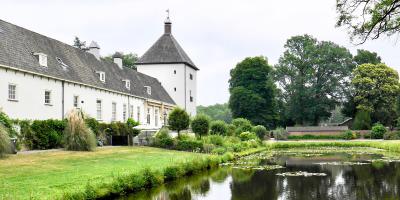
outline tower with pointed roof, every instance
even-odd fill
[[[197,71],[199,70],[183,49],[172,35],[172,23],[168,15],[164,23],[164,33],[138,61],[136,64],[137,71],[149,75],[158,79],[169,94],[178,106],[186,110],[190,115],[194,116],[196,113],[197,89]]]

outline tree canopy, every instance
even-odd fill
[[[75,36],[74,41],[74,42],[73,46],[77,48],[82,50],[86,49],[86,42],[84,41],[82,41],[78,38],[80,37]]]
[[[178,107],[176,107],[169,113],[168,120],[168,124],[170,129],[172,130],[176,130],[178,133],[179,134],[181,130],[184,130],[188,128],[189,127],[189,123],[190,121],[188,113],[184,110]]]
[[[351,81],[355,91],[354,101],[357,106],[357,110],[363,110],[371,113],[372,122],[380,122],[386,125],[390,125],[396,117],[396,104],[400,89],[398,72],[384,64],[363,64],[354,69],[353,73],[354,77]]]
[[[369,63],[373,64],[377,64],[382,63],[381,58],[376,52],[372,52],[367,50],[359,49],[358,49],[356,54],[353,59],[354,59],[354,62],[358,65]]]
[[[350,78],[351,72],[354,67],[351,53],[347,49],[329,41],[318,41],[314,38],[308,35],[294,36],[286,41],[284,54],[280,57],[279,62],[275,67],[276,68],[275,77],[282,91],[283,100],[286,106],[286,118],[300,125],[316,125],[322,120],[326,119],[331,116],[331,112],[344,98],[344,92],[350,83]]]
[[[376,39],[383,35],[390,36],[400,31],[400,0],[337,0],[336,9],[338,14],[337,25],[339,27],[344,27],[349,30],[350,38],[358,44],[364,43],[369,39]]]
[[[221,120],[227,122],[225,123],[230,123],[232,120],[232,114],[229,108],[228,103],[223,103],[225,104],[218,104],[207,106],[197,106],[197,113],[206,115],[210,117],[214,120]]]
[[[271,74],[273,70],[265,58],[260,56],[261,57],[249,57],[238,63],[234,69],[232,69],[230,73],[231,77],[229,81],[229,89],[230,93],[229,106],[232,112],[232,116],[235,118],[242,117],[250,120],[254,124],[259,125],[263,125],[267,127],[274,127],[278,118],[277,111],[277,104],[275,96],[276,94],[276,87],[273,81]]]

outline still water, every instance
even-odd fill
[[[272,156],[261,153],[244,158],[231,165],[179,180],[154,189],[122,198],[122,199],[155,200],[188,200],[192,199],[205,200],[265,200],[282,200],[291,199],[308,200],[313,199],[324,200],[333,199],[344,200],[349,199],[353,200],[400,199],[400,160],[389,159],[380,154],[361,152],[323,153],[287,153],[283,152],[277,153]]]

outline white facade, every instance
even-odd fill
[[[137,71],[151,76],[157,78],[168,93],[178,106],[184,109],[192,116],[196,115],[197,87],[197,71],[191,67],[185,64],[137,64]]]
[[[84,113],[103,122],[112,122],[112,104],[116,103],[116,117],[115,121],[125,121],[130,117],[139,122],[143,127],[151,129],[157,129],[163,126],[164,118],[164,112],[168,112],[173,106],[140,97],[136,97],[131,95],[67,81],[32,73],[9,68],[5,66],[0,66],[0,108],[13,119],[37,119],[41,120],[48,119],[63,119],[68,111],[77,108],[82,109]],[[98,101],[101,101],[101,119],[98,118]],[[10,84],[12,87],[12,99],[10,99]],[[150,111],[150,120],[147,120],[147,111]],[[47,102],[45,102],[45,94],[47,91]],[[50,103],[48,98],[50,93]]]

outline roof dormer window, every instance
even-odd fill
[[[43,67],[47,67],[47,55],[43,53],[34,53],[33,55],[37,57],[39,62],[39,65]]]
[[[151,86],[145,86],[147,94],[150,95],[151,95]]]
[[[125,79],[125,80],[122,81],[126,83],[125,84],[126,89],[130,90],[130,80]]]
[[[105,83],[105,72],[101,71],[99,71],[95,72],[99,74],[99,78],[101,82]]]

